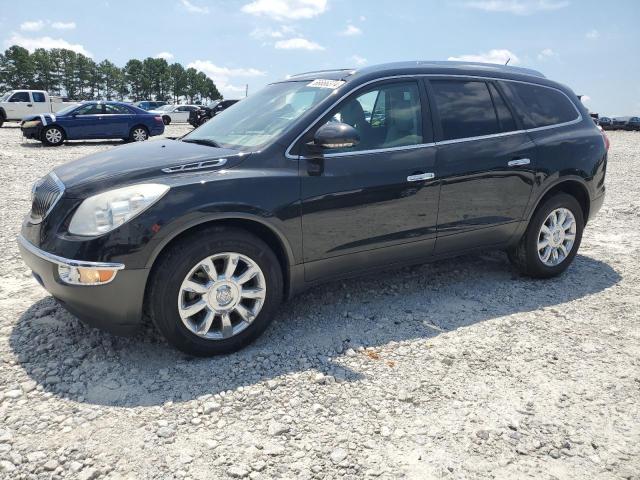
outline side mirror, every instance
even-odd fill
[[[360,137],[357,131],[350,125],[338,122],[329,122],[318,129],[315,134],[313,141],[314,145],[325,149],[342,148],[347,148],[357,145],[360,141]]]

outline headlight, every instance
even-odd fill
[[[85,199],[73,216],[69,228],[69,233],[78,235],[93,236],[104,234],[120,226],[145,210],[158,201],[169,189],[168,185],[156,184],[140,184],[112,190]]]
[[[22,124],[22,127],[25,128],[30,128],[35,127],[41,124],[41,121],[39,120],[32,120],[28,121],[24,121]]]

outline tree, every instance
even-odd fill
[[[181,64],[175,63],[169,67],[170,87],[170,91],[173,97],[174,104],[178,102],[179,97],[186,95],[186,73],[184,68]]]
[[[4,66],[6,82],[11,88],[30,88],[33,82],[33,76],[34,70],[33,65],[33,61],[27,49],[15,45],[6,49],[4,56]]]
[[[143,65],[141,61],[136,59],[132,59],[127,62],[124,69],[126,81],[129,86],[129,90],[134,101],[142,100],[144,92],[143,90],[144,86],[143,77]]]
[[[117,85],[119,68],[108,60],[103,60],[98,66],[98,70],[100,75],[103,93],[107,100],[112,100],[117,92]]]

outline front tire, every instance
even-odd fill
[[[283,297],[283,285],[282,272],[276,255],[262,240],[243,230],[219,227],[212,227],[194,233],[170,248],[159,260],[152,274],[148,292],[148,310],[154,323],[169,343],[185,353],[196,356],[209,356],[234,352],[255,340],[268,326]]]
[[[510,260],[521,273],[536,278],[548,278],[556,276],[565,271],[572,262],[580,246],[584,227],[584,218],[582,209],[575,197],[565,193],[559,193],[549,198],[538,207],[531,220],[525,234],[517,246],[507,252]]]
[[[41,138],[42,143],[47,146],[59,146],[63,144],[65,139],[65,135],[63,131],[60,127],[54,125],[47,127],[42,131]]]
[[[163,116],[162,119],[163,123],[165,126],[170,124],[171,122],[171,118],[167,116]]]

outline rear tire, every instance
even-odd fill
[[[204,125],[206,122],[210,120],[210,117],[203,117],[198,120],[198,126]]]
[[[149,137],[148,130],[143,126],[138,125],[132,128],[130,132],[129,139],[130,141],[135,142],[146,141]]]
[[[539,206],[531,219],[526,232],[516,247],[507,251],[510,262],[522,273],[535,278],[549,278],[558,275],[567,269],[572,262],[580,246],[584,227],[584,218],[582,209],[575,197],[565,193],[559,193],[547,199]]]
[[[41,140],[44,145],[49,146],[59,146],[63,144],[65,140],[65,136],[64,131],[59,127],[54,125],[45,128],[41,134]]]
[[[209,356],[234,352],[252,342],[267,328],[283,297],[283,281],[281,268],[276,255],[262,240],[243,230],[220,227],[211,227],[197,232],[181,240],[162,255],[152,273],[147,294],[147,307],[153,322],[169,343],[183,352],[196,356]],[[205,306],[191,314],[191,307],[203,302]],[[256,273],[247,280],[242,278],[251,270]],[[228,273],[229,265],[236,266]]]

